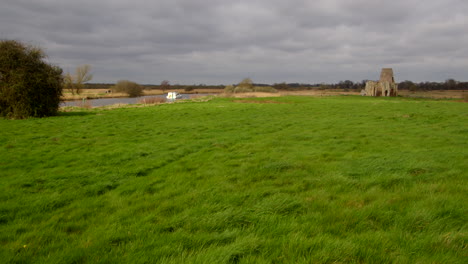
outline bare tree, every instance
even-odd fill
[[[164,90],[170,89],[170,85],[169,81],[165,80],[163,81],[162,81],[160,85],[160,90],[161,88],[164,93],[166,91]]]
[[[83,89],[85,83],[91,80],[93,76],[90,72],[91,66],[87,64],[79,66],[76,69],[75,75],[71,75],[70,73],[66,73],[64,76],[64,88],[68,90],[73,94],[80,94],[82,89]]]
[[[73,83],[73,78],[71,74],[67,72],[63,77],[63,88],[69,91],[73,94],[75,94]]]

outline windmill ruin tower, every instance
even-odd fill
[[[365,90],[361,90],[361,95],[368,96],[397,96],[398,86],[395,82],[392,68],[383,68],[381,72],[380,79],[379,81],[367,81],[366,83]]]

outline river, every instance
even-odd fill
[[[86,103],[87,102],[93,107],[97,107],[118,104],[135,104],[137,103],[144,98],[158,97],[162,98],[166,98],[166,94],[162,95],[151,95],[138,97],[128,98],[110,98],[90,99],[86,99]],[[74,100],[72,101],[65,101],[60,104],[60,106],[64,107],[69,106],[77,106],[84,101],[80,100]],[[210,95],[212,94],[181,94],[182,96],[181,100],[182,99],[190,99],[190,96],[194,95],[199,96],[203,96]]]

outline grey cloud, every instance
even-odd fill
[[[431,0],[427,1],[407,0],[384,1],[380,0],[294,0],[290,1],[274,0],[246,0],[234,1],[212,0],[195,1],[191,0],[126,1],[122,0],[80,1],[38,0],[3,0],[0,10],[0,38],[21,40],[44,47],[51,60],[67,70],[84,63],[93,65],[95,81],[112,82],[125,78],[144,83],[158,83],[164,79],[182,83],[234,83],[245,77],[252,77],[254,81],[271,83],[284,81],[303,82],[328,82],[350,79],[356,81],[376,78],[381,67],[393,67],[397,77],[419,81],[452,78],[465,81],[468,64],[463,58],[468,55],[468,5],[465,0]]]

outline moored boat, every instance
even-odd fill
[[[165,97],[168,99],[173,100],[182,98],[182,95],[177,92],[168,92],[167,96]]]

